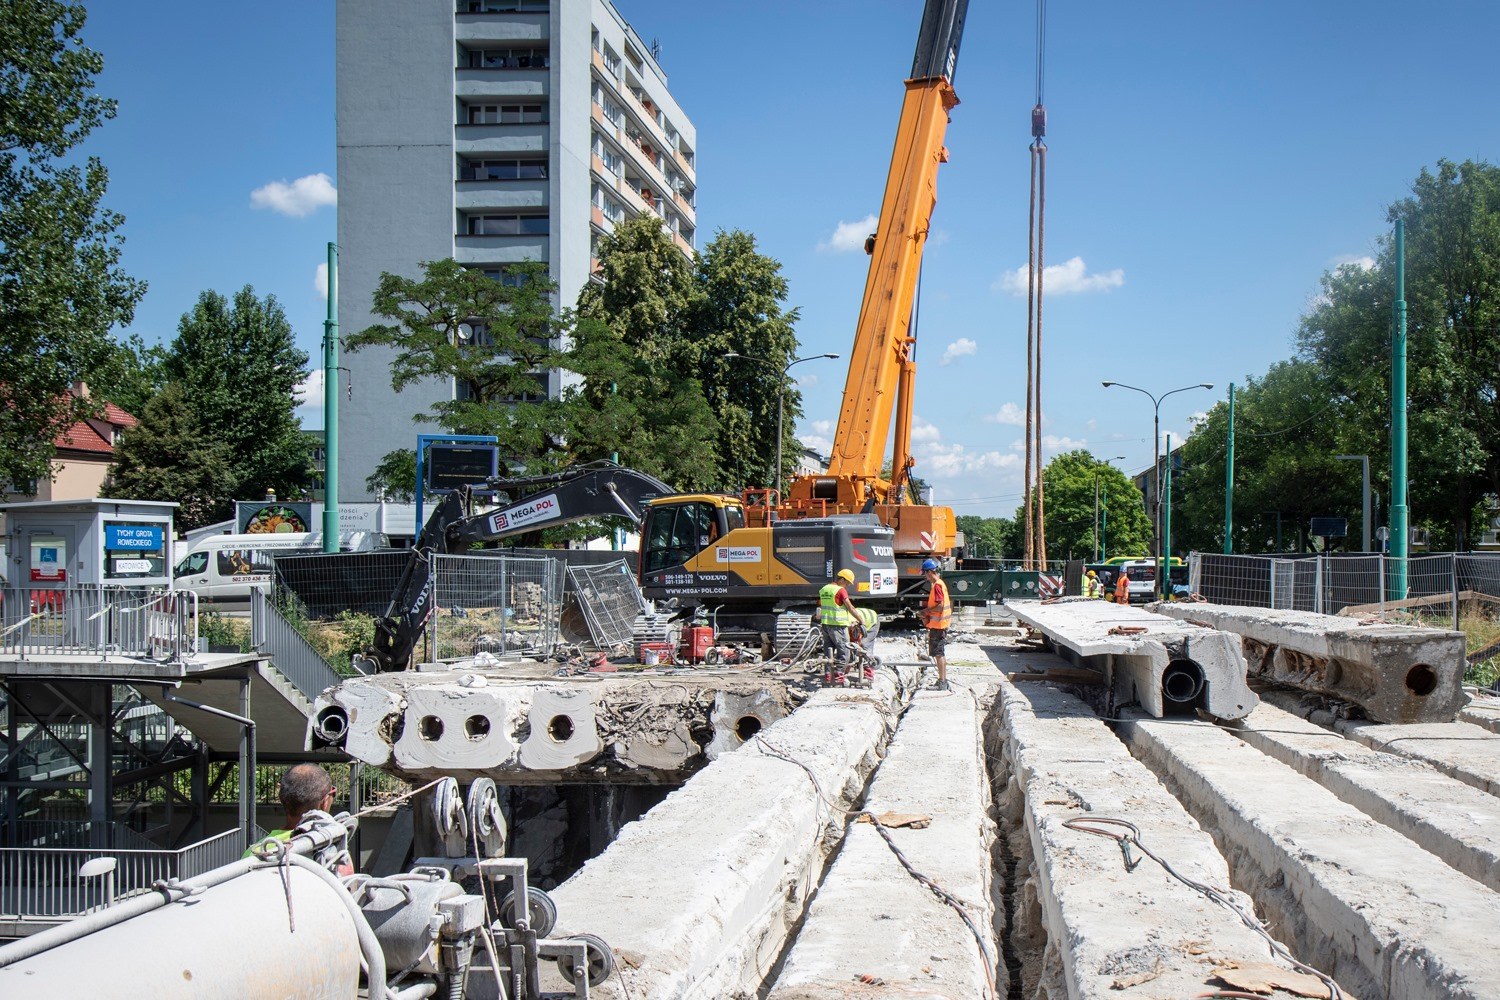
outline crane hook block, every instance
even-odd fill
[[[872,256],[876,245],[877,234],[871,233],[866,238],[864,244],[864,251],[867,255]]]
[[[1032,124],[1032,134],[1034,138],[1042,138],[1046,133],[1046,110],[1043,105],[1037,104],[1032,110],[1031,114]]]

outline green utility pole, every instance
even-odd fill
[[[1391,388],[1391,505],[1389,525],[1389,535],[1391,562],[1389,574],[1388,599],[1393,601],[1405,599],[1407,591],[1409,544],[1409,509],[1407,503],[1407,474],[1408,441],[1406,371],[1407,367],[1407,304],[1405,298],[1405,270],[1404,221],[1397,219],[1395,230],[1396,279],[1393,324]]]
[[[1230,383],[1228,389],[1228,415],[1225,502],[1223,553],[1228,554],[1232,553],[1232,524],[1234,477],[1234,432],[1235,428],[1234,407],[1234,384]]]
[[[1108,501],[1107,484],[1102,489],[1102,505],[1100,509],[1100,560],[1107,560],[1107,517]]]
[[[338,553],[340,547],[339,526],[338,469],[338,407],[339,393],[337,291],[337,274],[338,252],[336,243],[330,241],[327,245],[327,317],[325,321],[324,358],[325,390],[324,418],[325,426],[325,452],[323,530],[323,552]]]
[[[1172,451],[1169,433],[1165,440],[1166,463],[1164,472],[1163,493],[1163,527],[1162,531],[1163,545],[1159,594],[1160,592],[1162,599],[1169,600],[1172,594],[1170,578],[1171,546],[1171,499],[1172,477]]]

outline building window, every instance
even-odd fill
[[[520,287],[526,282],[526,274],[514,271],[503,265],[478,267],[476,269],[486,277],[511,287]]]
[[[528,372],[527,377],[535,381],[538,389],[490,399],[489,402],[500,402],[517,403],[546,401],[548,397],[546,390],[548,375],[544,372]],[[460,401],[478,398],[478,396],[471,382],[467,380],[458,380],[455,385],[455,398]]]
[[[606,171],[616,176],[620,176],[624,168],[622,156],[605,143],[601,135],[597,131],[592,134],[591,148],[593,152],[601,161]]]
[[[599,208],[604,216],[609,220],[616,223],[621,222],[627,216],[622,203],[609,195],[601,185],[595,183],[592,187],[592,201],[595,207]]]
[[[467,125],[495,124],[533,124],[546,122],[545,106],[538,104],[467,104]]]
[[[483,236],[546,235],[550,230],[548,215],[500,214],[467,215],[467,235]]]
[[[543,12],[549,10],[551,0],[457,0],[456,9],[457,13],[502,13],[525,12]]]
[[[621,61],[619,56],[608,43],[604,43],[603,50],[603,57],[606,69],[613,76],[617,79],[620,77],[621,69]]]
[[[459,180],[468,181],[533,180],[547,178],[547,162],[543,160],[515,159],[484,159],[461,161]]]
[[[549,64],[548,49],[526,48],[494,48],[496,49],[466,50],[461,51],[461,67],[484,69],[528,69],[547,68]]]

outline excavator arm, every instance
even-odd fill
[[[418,537],[384,615],[375,622],[375,638],[358,665],[367,672],[385,672],[405,669],[432,609],[432,554],[454,554],[468,549],[472,544],[501,540],[519,534],[592,517],[621,516],[640,522],[651,499],[675,493],[670,487],[651,475],[600,461],[544,476],[491,480],[485,488],[504,492],[512,500],[500,507],[480,513],[470,513],[471,492],[465,489],[448,494],[436,507]]]

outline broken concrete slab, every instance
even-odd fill
[[[1459,712],[1458,720],[1472,724],[1496,733],[1500,733],[1500,700],[1490,696],[1482,696],[1474,699]]]
[[[1233,866],[1236,884],[1249,890],[1274,933],[1286,940],[1301,960],[1333,977],[1355,995],[1428,1000],[1478,1000],[1500,996],[1500,957],[1489,940],[1500,897],[1314,782],[1211,723],[1164,723],[1127,709],[1132,719],[1119,728],[1134,752],[1157,773],[1204,826],[1212,830]]]
[[[1131,607],[1098,600],[1078,598],[1046,602],[1024,602],[1006,606],[1018,619],[1044,634],[1059,653],[1080,666],[1097,668],[1110,682],[1114,704],[1140,703],[1150,715],[1161,717],[1169,711],[1189,713],[1196,708],[1221,719],[1241,719],[1257,705],[1256,696],[1249,690],[1239,637]]]
[[[1420,761],[1373,750],[1269,704],[1263,704],[1240,724],[1225,729],[1254,747],[1301,772],[1365,814],[1399,832],[1452,867],[1491,888],[1500,892],[1500,799],[1461,782]]]
[[[1148,607],[1155,613],[1237,634],[1244,639],[1243,654],[1251,676],[1353,702],[1372,720],[1393,723],[1452,721],[1466,700],[1461,683],[1466,669],[1464,633],[1374,621],[1367,622],[1303,611],[1241,607],[1215,604],[1159,602]]]
[[[921,826],[891,827],[887,831],[913,867],[957,897],[984,937],[985,956],[960,916],[909,875],[874,826],[860,821],[849,826],[838,854],[820,886],[769,996],[771,1000],[831,1000],[846,997],[861,975],[881,980],[880,992],[909,997],[968,998],[987,996],[1000,952],[993,930],[990,794],[983,754],[981,703],[968,695],[969,685],[980,686],[981,672],[976,666],[948,692],[923,691],[914,697],[865,796],[864,810],[879,816],[898,814],[927,818]],[[998,683],[999,672],[989,667],[989,682]]]
[[[1117,842],[1064,826],[1068,820],[1091,817],[1121,817],[1138,826],[1142,841],[1188,876],[1216,887],[1248,909],[1250,900],[1230,887],[1229,870],[1210,837],[1083,701],[1048,684],[1005,682],[987,726],[992,758],[1002,763],[1001,810],[1022,826],[1011,842],[1023,876],[1029,863],[1035,879],[1018,896],[1009,934],[1013,942],[1046,940],[1040,965],[1024,968],[1009,995],[1068,997],[1078,1000],[1142,1000],[1199,995],[1214,990],[1214,969],[1228,961],[1265,962],[1268,953],[1264,940],[1246,928],[1235,915],[1177,881],[1148,859],[1128,870]]]
[[[739,750],[722,756],[622,831],[616,840],[552,893],[561,915],[558,935],[592,931],[608,940],[618,955],[629,996],[655,998],[752,996],[780,953],[843,830],[841,809],[858,795],[915,683],[916,669],[908,664],[880,670],[870,690],[820,690],[793,714],[762,730]],[[623,997],[618,978],[593,989],[596,996]]]
[[[743,742],[734,725],[749,730],[748,715],[766,725],[788,714],[805,695],[794,676],[748,670],[693,670],[673,673],[550,675],[555,667],[532,663],[478,669],[391,673],[348,678],[318,695],[308,733],[308,748],[334,747],[416,783],[451,775],[465,783],[482,775],[502,784],[545,784],[557,781],[668,784],[683,781],[710,761],[697,734],[706,734],[729,750]],[[754,709],[730,719],[715,711],[725,697],[742,699]]]
[[[1288,691],[1267,691],[1264,696],[1267,701],[1291,713],[1333,730],[1373,749],[1426,762],[1443,773],[1492,795],[1500,795],[1500,736],[1481,727],[1465,722],[1394,725],[1339,718],[1319,705],[1309,705],[1309,697]]]

